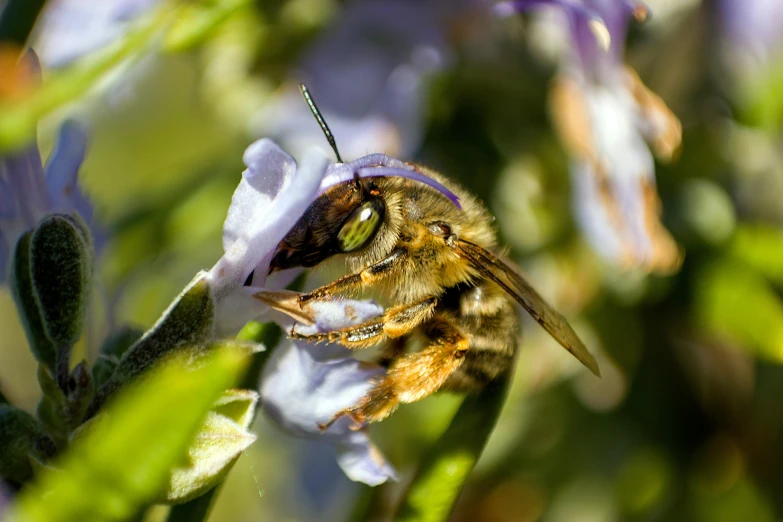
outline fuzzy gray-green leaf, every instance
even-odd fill
[[[24,234],[17,243],[14,254],[9,282],[11,293],[15,301],[18,314],[25,331],[31,351],[37,360],[51,371],[55,372],[55,346],[46,334],[41,312],[35,294],[32,282],[30,267],[30,246],[32,231]]]
[[[192,353],[203,352],[212,336],[214,313],[214,305],[207,281],[199,275],[174,301],[154,326],[123,355],[112,377],[101,387],[90,409],[90,414],[94,414],[104,401],[121,386],[133,380],[151,368],[164,357],[186,350]]]
[[[0,405],[0,455],[0,475],[3,479],[20,485],[31,478],[33,471],[30,464],[29,455],[39,456],[42,452],[43,441],[47,438],[40,423],[33,417],[24,411],[9,405]]]

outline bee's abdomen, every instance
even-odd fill
[[[449,289],[439,300],[438,310],[454,318],[460,330],[469,339],[470,347],[461,366],[446,383],[445,388],[457,391],[473,391],[498,377],[512,363],[519,336],[519,321],[515,303],[504,291],[492,282],[484,280],[478,282],[475,286],[463,284]]]

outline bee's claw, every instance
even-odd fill
[[[349,429],[352,431],[358,431],[362,429],[366,426],[366,421],[363,414],[354,409],[350,409],[343,410],[337,413],[326,423],[319,423],[318,427],[321,432],[325,431],[327,429],[337,421],[343,417],[348,417],[352,423]]]

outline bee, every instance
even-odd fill
[[[355,179],[335,186],[316,199],[276,249],[269,272],[295,267],[313,267],[336,255],[345,258],[350,274],[298,297],[299,304],[351,294],[367,289],[376,289],[393,303],[381,316],[348,328],[305,336],[292,331],[290,335],[312,341],[335,342],[354,350],[385,343],[381,358],[389,371],[356,405],[338,413],[332,421],[347,415],[359,426],[384,419],[401,404],[416,402],[439,390],[475,392],[504,373],[513,362],[521,328],[516,304],[521,305],[548,333],[596,375],[601,376],[596,361],[562,315],[555,311],[511,265],[492,252],[497,248],[497,236],[491,225],[492,218],[480,201],[445,176],[421,165],[409,163],[409,167],[443,185],[459,197],[461,209],[435,188],[412,179],[396,176]],[[334,138],[305,86],[301,85],[303,95],[341,164]],[[425,341],[422,349],[409,354],[407,349],[416,334]]]

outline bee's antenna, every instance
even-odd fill
[[[325,121],[321,113],[311,95],[306,85],[300,82],[300,89],[307,104],[323,132],[327,140],[335,153],[338,162],[343,163],[336,144],[334,136]]]

